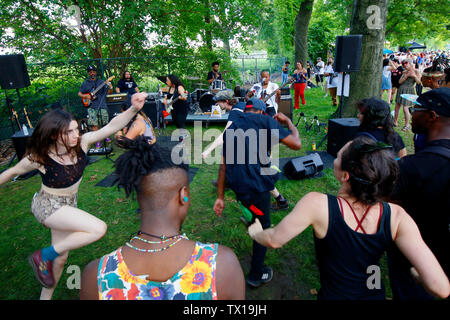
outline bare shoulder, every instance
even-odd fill
[[[97,278],[97,273],[100,259],[96,259],[87,264],[83,270],[81,279],[80,298],[82,300],[94,300],[98,299]]]
[[[234,252],[229,248],[219,244],[216,265],[216,283],[218,298],[220,300],[238,299],[240,300],[245,299],[245,281],[242,269],[238,259]]]

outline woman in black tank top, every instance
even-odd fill
[[[188,112],[188,104],[183,94],[187,93],[184,86],[177,76],[173,75],[168,75],[166,78],[166,83],[170,88],[167,97],[164,102],[165,105],[167,105],[167,99],[172,99],[173,100],[178,99],[173,105],[173,110],[171,111],[172,119],[177,128],[177,129],[181,129],[180,132],[181,134],[180,139],[184,138],[185,132],[185,125]]]
[[[340,150],[334,163],[334,174],[341,184],[337,197],[315,192],[308,193],[297,204],[293,210],[276,227],[263,230],[258,220],[248,228],[250,236],[262,245],[273,248],[279,248],[302,232],[309,226],[313,226],[316,252],[320,274],[321,288],[318,295],[318,299],[355,300],[384,299],[384,288],[380,273],[379,260],[391,243],[395,243],[403,254],[408,258],[413,267],[411,271],[430,293],[443,298],[448,297],[450,290],[450,282],[433,254],[423,241],[416,225],[409,215],[399,206],[381,201],[391,193],[398,171],[397,164],[388,145],[375,142],[366,136],[361,136],[348,143]]]
[[[0,185],[19,175],[38,169],[42,177],[42,184],[41,189],[33,198],[31,209],[37,220],[45,226],[51,229],[52,242],[51,246],[38,250],[27,258],[37,279],[43,287],[40,299],[51,299],[52,295],[62,273],[69,251],[85,246],[99,239],[105,234],[107,226],[103,221],[88,213],[77,208],[78,190],[87,160],[86,154],[89,146],[110,136],[125,126],[143,106],[148,93],[139,93],[132,96],[132,107],[111,120],[111,122],[99,130],[86,133],[80,136],[77,122],[71,114],[61,110],[53,110],[43,116],[38,122],[30,139],[26,156],[21,159],[18,164],[0,174]]]

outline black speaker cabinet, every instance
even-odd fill
[[[353,138],[359,128],[360,122],[358,118],[339,118],[337,119],[330,119],[328,125],[328,137],[327,152],[334,157],[336,157],[339,150],[349,141]]]
[[[144,105],[143,107],[143,111],[151,121],[154,128],[159,128],[159,125],[162,121],[162,104],[160,101],[156,100],[147,100]]]
[[[293,114],[292,97],[287,95],[281,95],[280,103],[278,105],[278,112],[280,112],[284,114],[291,119],[292,122]]]
[[[15,148],[17,157],[19,161],[22,159],[26,152],[26,149],[28,140],[31,136],[34,130],[33,128],[28,128],[28,135],[25,135],[23,131],[18,131],[11,137],[14,147]]]
[[[16,54],[14,55],[6,55],[0,56],[0,84],[1,88],[5,90],[10,89],[19,89],[27,87],[30,85],[30,81],[25,60],[23,54]]]
[[[323,162],[318,153],[313,153],[306,156],[295,158],[286,163],[283,169],[284,174],[290,179],[299,180],[305,178],[311,177],[323,170]]]
[[[126,109],[127,106],[126,103],[127,102],[121,101],[117,102],[107,102],[108,111],[109,119],[110,120],[122,112],[122,108]]]
[[[360,61],[362,42],[362,35],[351,35],[347,36],[336,36],[336,46],[335,59],[334,72],[355,72],[359,71]]]

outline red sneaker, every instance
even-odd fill
[[[36,278],[41,285],[47,288],[52,288],[55,284],[52,267],[53,265],[53,261],[42,261],[41,250],[38,250],[28,257],[28,260],[34,272]]]

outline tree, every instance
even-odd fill
[[[388,0],[355,0],[352,14],[350,34],[362,34],[362,45],[359,71],[350,74],[350,90],[349,97],[344,100],[342,111],[342,116],[347,117],[355,116],[357,112],[356,106],[356,102],[362,99],[373,96],[377,97],[381,97],[381,89],[382,63],[388,4]]]
[[[311,17],[313,9],[314,0],[303,0],[301,4],[297,15],[295,19],[295,61],[302,61],[305,66],[308,59],[308,30]]]

